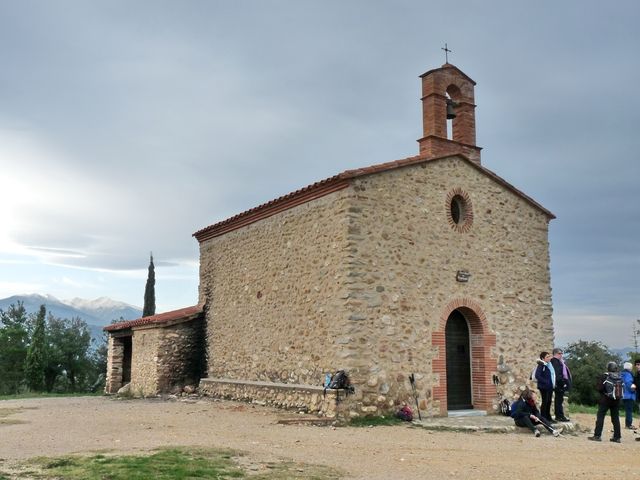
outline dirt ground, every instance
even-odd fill
[[[342,470],[349,479],[400,479],[471,478],[475,480],[492,479],[623,479],[640,478],[640,444],[629,430],[623,431],[623,444],[589,442],[585,433],[557,438],[546,435],[538,438],[522,433],[465,433],[427,430],[406,425],[364,428],[277,424],[278,419],[292,414],[269,408],[240,403],[199,399],[183,401],[137,400],[118,400],[106,397],[80,397],[0,401],[0,470],[20,460],[43,455],[51,456],[106,450],[130,453],[144,451],[161,446],[197,446],[234,449],[245,452],[254,464],[284,459],[333,467]],[[574,417],[579,423],[591,427],[595,421],[589,414]],[[607,419],[606,430],[611,426]]]

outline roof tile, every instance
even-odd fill
[[[150,316],[143,317],[133,320],[121,322],[109,325],[103,328],[104,331],[111,332],[117,331],[150,324],[161,324],[188,317],[195,317],[203,312],[204,305],[200,304]]]

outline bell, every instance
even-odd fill
[[[446,102],[447,106],[446,113],[446,119],[449,120],[456,118],[455,108],[459,105],[451,99],[447,98]]]

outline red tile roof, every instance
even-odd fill
[[[550,219],[555,219],[555,215],[534,200],[490,170],[477,163],[472,161],[464,155],[456,153],[434,158],[433,157],[415,156],[362,168],[345,171],[337,175],[315,183],[280,197],[197,231],[193,235],[200,242],[216,237],[312,200],[345,188],[349,185],[351,179],[407,166],[441,160],[446,158],[457,157],[461,158],[484,174],[522,198],[536,208],[540,210]]]
[[[193,319],[191,317],[195,318],[203,312],[203,307],[202,303],[197,305],[188,307],[151,316],[143,317],[133,320],[121,322],[109,325],[103,328],[104,331],[111,332],[117,331],[150,324],[161,324],[182,319]]]

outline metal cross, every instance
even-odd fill
[[[445,43],[445,47],[440,49],[445,50],[445,55],[446,63],[448,63],[448,53],[453,51],[449,49],[448,50],[447,43]]]

